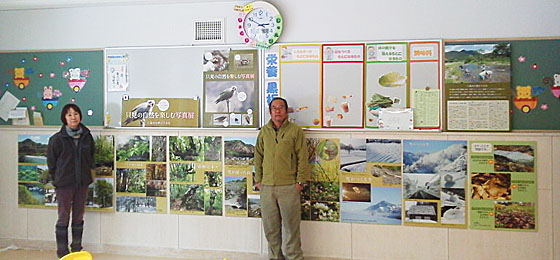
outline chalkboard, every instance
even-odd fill
[[[512,94],[511,101],[511,130],[560,130],[560,121],[558,117],[560,110],[560,38],[549,38],[547,39],[518,39],[478,40],[474,41],[466,40],[459,40],[447,41],[446,44],[477,44],[500,43],[509,43],[511,47],[511,90]],[[530,100],[530,102],[525,102],[522,100]]]
[[[73,50],[71,51],[42,51],[8,52],[0,53],[0,94],[2,102],[2,110],[12,109],[12,106],[7,107],[9,103],[27,111],[29,118],[29,125],[61,125],[60,114],[63,106],[69,103],[76,103],[82,109],[82,122],[89,126],[103,126],[103,50]],[[0,125],[12,125],[13,119],[0,119]]]
[[[210,53],[224,53],[230,50],[236,50],[253,49],[245,45],[215,45],[211,46],[185,46],[105,48],[106,62],[106,83],[107,87],[106,98],[106,114],[108,119],[107,126],[112,127],[122,127],[122,99],[133,98],[194,98],[203,99],[204,92],[203,71],[219,71],[223,69],[218,66],[208,68],[211,64],[206,62],[205,57]],[[124,82],[120,85],[114,81],[118,79],[117,74],[110,71],[116,68],[123,70],[125,74],[119,74]],[[228,60],[230,65],[234,63],[233,58]]]

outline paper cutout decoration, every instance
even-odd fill
[[[86,79],[89,75],[89,70],[83,70],[80,68],[69,68],[68,73],[64,73],[63,77],[67,78],[68,80],[68,85],[70,89],[72,89],[73,92],[77,93],[81,91],[81,90],[85,85],[87,81]]]
[[[62,93],[58,90],[52,88],[54,87],[50,86],[44,86],[43,89],[43,99],[42,97],[43,104],[48,110],[52,110],[58,103],[58,100],[61,95],[62,97]]]
[[[30,81],[29,77],[25,77],[25,68],[23,67],[19,67],[21,68],[14,68],[14,77],[13,79],[14,83],[18,88],[23,90],[26,86],[28,86]]]

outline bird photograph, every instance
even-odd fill
[[[254,109],[254,81],[208,81],[205,86],[205,112],[216,113],[216,112],[223,113],[239,112],[246,113],[248,109]]]
[[[135,121],[139,120],[140,125],[141,127],[145,127],[146,118],[147,118],[152,111],[155,104],[155,100],[148,100],[145,102],[143,102],[138,105],[131,110],[131,111],[126,113],[127,117],[123,124],[123,126],[125,126]]]

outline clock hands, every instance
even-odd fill
[[[249,16],[248,20],[257,24],[257,26],[265,27],[266,25],[270,25],[270,23],[262,23],[262,24],[254,20],[250,17]]]

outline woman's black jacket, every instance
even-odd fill
[[[49,172],[53,181],[53,185],[57,188],[61,188],[70,186],[79,187],[87,186],[93,182],[92,174],[92,170],[95,166],[94,159],[95,147],[93,139],[89,129],[80,123],[83,132],[80,136],[77,147],[72,137],[68,135],[64,125],[59,132],[50,137],[47,152],[47,161]]]

